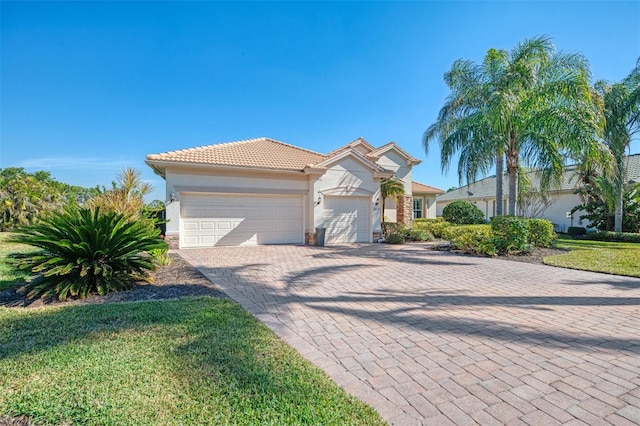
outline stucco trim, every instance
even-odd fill
[[[307,195],[309,191],[305,190],[286,189],[266,188],[248,188],[226,187],[193,186],[174,186],[176,192],[202,193],[239,194],[250,194],[273,195]]]
[[[324,196],[357,196],[362,197],[367,196],[372,197],[375,193],[375,192],[367,190],[360,188],[348,186],[342,186],[338,187],[330,188],[317,191]]]

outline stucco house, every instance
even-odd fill
[[[534,201],[524,206],[524,211],[517,211],[518,215],[530,217],[539,217],[550,220],[554,224],[557,231],[564,232],[570,226],[587,226],[589,223],[581,222],[578,218],[583,214],[580,210],[571,215],[571,210],[582,203],[578,195],[573,193],[580,184],[579,179],[575,166],[568,166],[565,171],[562,182],[550,192],[548,205],[542,205]],[[467,200],[473,202],[485,215],[485,219],[488,220],[495,215],[496,207],[495,185],[496,177],[492,176],[460,188],[447,192],[436,197],[436,206],[437,215],[441,217],[444,207],[456,200]],[[625,181],[627,186],[640,181],[640,153],[626,157],[626,177]],[[503,211],[507,213],[508,191],[507,177],[505,174],[504,185]],[[537,173],[531,171],[530,176],[531,183],[534,188],[539,188],[539,179]]]
[[[405,195],[395,207],[393,219],[410,223],[414,213],[412,167],[422,162],[391,142],[378,148],[359,138],[327,154],[319,153],[267,138],[258,138],[148,155],[145,162],[166,181],[167,218],[166,237],[171,246],[180,248],[270,244],[316,244],[316,228],[325,228],[325,243],[330,244],[374,241],[381,234],[380,217],[380,180],[395,176],[405,183]],[[427,186],[418,195],[422,201],[422,214],[434,213],[432,198],[438,190]]]

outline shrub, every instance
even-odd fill
[[[529,238],[528,242],[534,246],[539,247],[548,247],[556,240],[557,236],[554,231],[554,224],[545,219],[539,219],[533,218],[528,220],[529,230]]]
[[[441,238],[443,231],[451,225],[450,223],[445,221],[441,218],[436,219],[422,219],[414,220],[413,229],[422,230],[426,231],[430,233],[436,237]]]
[[[172,260],[168,252],[168,247],[160,248],[149,250],[149,254],[153,257],[157,265],[162,266],[167,266],[171,264]]]
[[[491,227],[493,235],[493,242],[496,248],[499,253],[510,253],[516,251],[524,251],[528,249],[527,245],[529,238],[529,233],[528,220],[513,216],[495,216],[491,218]]]
[[[455,248],[467,253],[484,254],[491,256],[497,255],[497,251],[493,241],[491,226],[487,225],[462,225],[460,226],[451,226],[445,229],[443,233],[443,238],[449,241]]]
[[[579,227],[569,226],[566,233],[572,236],[582,236],[587,234],[586,228],[582,227]]]
[[[390,234],[398,233],[404,229],[404,223],[400,222],[382,222],[381,225],[383,237],[387,238]]]
[[[28,298],[55,296],[64,301],[68,296],[78,296],[82,298],[93,292],[103,295],[109,292],[130,289],[135,281],[149,281],[148,271],[156,269],[156,262],[148,252],[155,249],[162,249],[166,247],[166,243],[158,237],[158,233],[149,222],[132,221],[129,216],[113,212],[102,213],[98,207],[94,210],[86,209],[73,210],[68,209],[61,213],[57,213],[35,225],[19,229],[11,241],[38,247],[40,251],[19,257],[18,264],[21,269],[29,269],[38,276],[26,286]]]
[[[451,203],[444,207],[443,212],[443,219],[453,224],[463,225],[468,224],[481,224],[485,223],[484,215],[481,210],[472,203],[465,200],[459,200]]]
[[[385,239],[385,243],[392,244],[401,244],[405,243],[405,238],[402,234],[398,233],[392,233]]]
[[[430,241],[434,239],[433,235],[427,231],[423,230],[406,228],[401,233],[405,238],[406,240],[411,241]]]
[[[586,239],[599,241],[610,242],[621,242],[636,243],[640,243],[640,233],[619,233],[607,231],[598,231],[591,233],[587,234]]]

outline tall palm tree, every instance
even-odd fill
[[[397,202],[397,197],[401,196],[405,194],[404,183],[400,180],[396,178],[392,177],[387,179],[382,180],[380,188],[380,196],[382,200],[381,221],[384,221],[385,201],[388,198],[393,197]]]
[[[547,189],[561,178],[567,157],[577,158],[586,151],[590,157],[603,153],[596,136],[601,117],[591,98],[588,63],[582,55],[557,52],[548,37],[537,37],[520,43],[510,51],[490,49],[481,64],[460,60],[456,61],[444,77],[451,92],[435,123],[426,130],[423,141],[427,154],[430,143],[437,140],[440,144],[442,168],[445,172],[458,154],[458,180],[475,181],[479,175],[486,175],[492,166],[496,166],[496,214],[502,214],[502,194],[503,156],[505,161],[509,183],[509,215],[516,215],[518,173],[521,165],[541,170],[542,190]]]
[[[599,80],[595,85],[595,89],[601,97],[605,116],[604,139],[613,159],[613,166],[609,173],[602,174],[611,190],[604,193],[609,206],[614,206],[614,232],[622,232],[623,206],[623,200],[624,186],[626,182],[626,168],[625,155],[632,139],[635,135],[640,133],[640,57],[635,67],[627,77],[620,83],[612,84]]]

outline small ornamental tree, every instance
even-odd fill
[[[483,212],[472,203],[465,200],[458,200],[444,207],[442,215],[445,221],[455,224],[461,225],[474,224],[483,224],[485,221]]]

